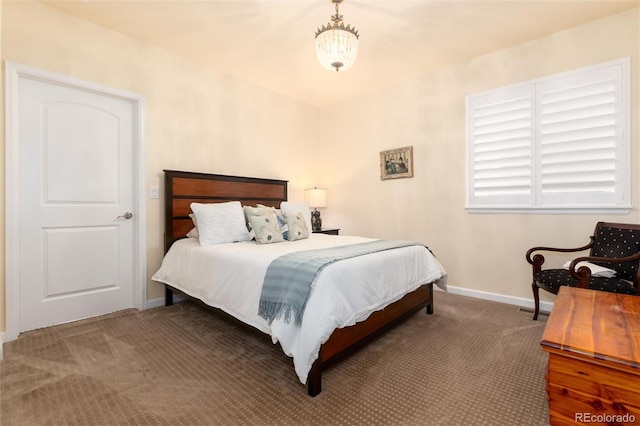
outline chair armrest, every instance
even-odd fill
[[[590,242],[586,245],[581,247],[575,248],[564,248],[542,247],[534,247],[528,250],[526,254],[526,258],[528,262],[533,266],[534,270],[534,274],[540,271],[541,267],[545,260],[542,254],[531,255],[537,251],[567,252],[577,252],[586,250],[592,247],[594,240],[594,236],[590,236]]]
[[[590,262],[613,263],[623,263],[640,260],[640,252],[633,255],[621,258],[612,258],[588,256],[579,257],[573,260],[570,265],[569,270],[572,276],[578,280],[578,287],[584,288],[588,288],[588,283],[591,276],[591,270],[586,266],[582,266],[576,270],[576,265],[580,262],[585,261]]]

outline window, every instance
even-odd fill
[[[629,58],[610,62],[474,95],[467,96],[467,208],[471,211],[517,211],[526,210],[555,212],[562,211],[618,211],[630,208],[630,136],[629,113],[630,107]]]

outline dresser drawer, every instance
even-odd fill
[[[615,402],[556,385],[549,383],[547,386],[550,416],[563,417],[568,420],[580,419],[576,416],[584,415],[595,416],[605,414],[609,416],[616,416],[633,415],[637,422],[640,418],[640,408],[636,406],[628,405]],[[577,421],[577,424],[583,424],[588,422],[582,421]],[[607,422],[594,424],[609,424]]]
[[[631,372],[623,371],[569,357],[551,353],[549,359],[546,388],[548,395],[549,403],[550,419],[558,418],[557,422],[551,421],[552,424],[563,424],[567,421],[572,422],[576,419],[576,415],[589,415],[593,416],[605,413],[609,415],[634,415],[636,420],[640,419],[640,376]],[[578,420],[577,424],[586,423]]]
[[[572,358],[554,354],[549,355],[548,382],[561,387],[577,390],[604,399],[634,406],[640,406],[640,370],[635,374]]]

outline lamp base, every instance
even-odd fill
[[[311,214],[312,216],[311,221],[312,227],[312,231],[316,232],[321,230],[322,226],[322,222],[321,218],[320,213],[316,208]]]

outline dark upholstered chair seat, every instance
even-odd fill
[[[544,288],[545,287],[556,293],[560,286],[565,285],[576,287],[579,281],[571,276],[570,270],[560,269],[550,269],[541,271],[535,276],[535,280]],[[589,281],[589,289],[618,293],[633,295],[638,295],[638,292],[631,282],[616,277],[610,278],[590,276]]]

